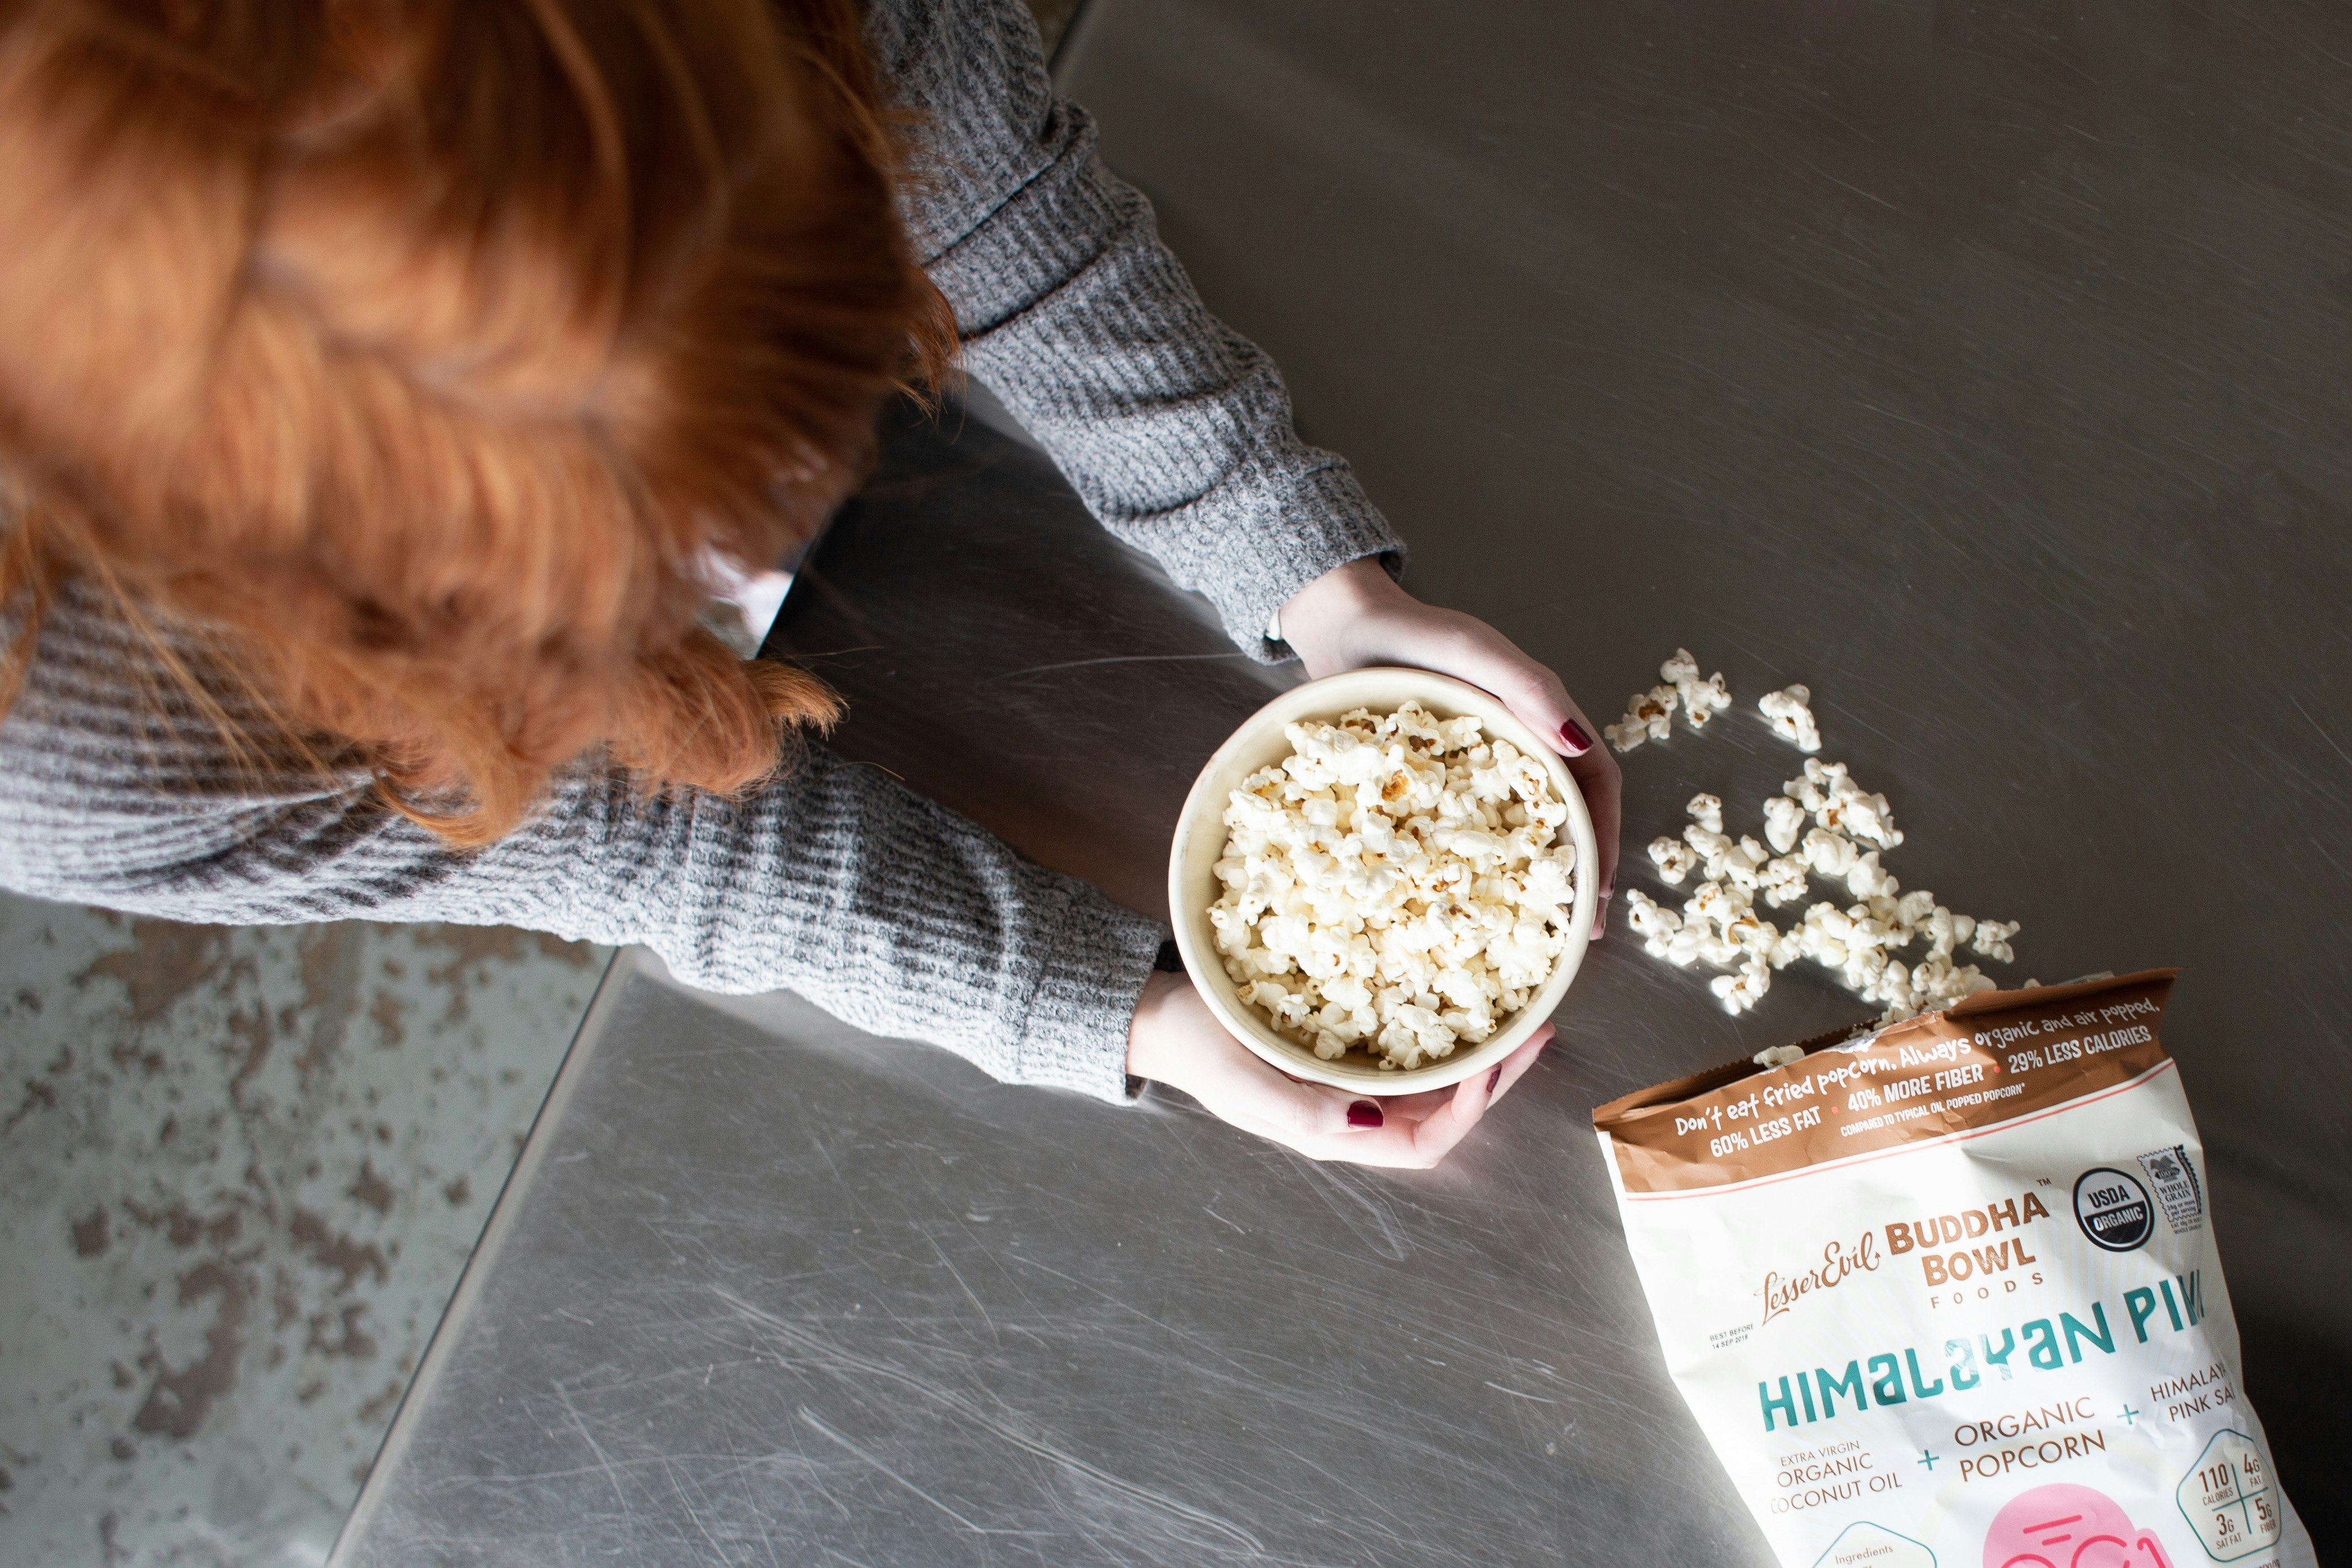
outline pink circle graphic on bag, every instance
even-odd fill
[[[2096,1490],[2076,1485],[2053,1484],[2024,1492],[2003,1507],[1987,1535],[1983,1555],[1984,1568],[2172,1568],[2153,1532],[2133,1526],[2122,1507]]]

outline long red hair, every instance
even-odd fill
[[[68,578],[94,586],[163,647],[200,646],[315,757],[372,768],[385,797],[457,845],[492,841],[527,814],[556,769],[598,746],[646,785],[739,792],[773,772],[786,727],[832,718],[834,699],[804,672],[737,658],[698,623],[710,554],[761,568],[815,530],[868,460],[879,406],[894,387],[936,380],[953,354],[953,319],[910,256],[894,201],[898,164],[850,0],[0,0],[0,608],[16,612],[16,674],[34,653],[41,604]]]

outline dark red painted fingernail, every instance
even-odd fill
[[[1349,1125],[1355,1128],[1378,1128],[1384,1124],[1384,1114],[1378,1103],[1369,1100],[1358,1100],[1348,1106],[1347,1118]]]
[[[1486,1084],[1486,1092],[1490,1097],[1498,1086],[1502,1071],[1502,1066],[1498,1065],[1490,1071]]]
[[[1580,756],[1591,749],[1592,742],[1589,734],[1580,723],[1572,718],[1562,723],[1559,733],[1563,741],[1572,748],[1573,753]]]

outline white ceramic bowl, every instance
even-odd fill
[[[1485,1070],[1521,1045],[1552,1014],[1573,980],[1589,941],[1595,909],[1597,847],[1589,812],[1560,757],[1487,692],[1444,675],[1407,668],[1372,668],[1308,683],[1281,695],[1246,720],[1207,762],[1185,801],[1172,844],[1170,869],[1171,919],[1185,966],[1211,1009],[1232,1032],[1259,1056],[1293,1077],[1369,1094],[1395,1095],[1445,1087]],[[1217,951],[1206,912],[1223,892],[1213,870],[1228,837],[1223,816],[1232,792],[1252,773],[1291,754],[1285,726],[1308,717],[1332,722],[1358,707],[1386,715],[1410,698],[1442,718],[1475,716],[1488,737],[1504,738],[1544,765],[1569,810],[1567,828],[1576,848],[1576,901],[1566,946],[1541,989],[1489,1040],[1415,1069],[1384,1070],[1360,1051],[1329,1061],[1276,1032],[1261,1012],[1240,999]]]

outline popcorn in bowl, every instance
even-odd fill
[[[1249,775],[1231,794],[1222,820],[1229,831],[1214,873],[1224,890],[1207,913],[1219,957],[1241,998],[1281,1035],[1329,1061],[1360,1049],[1386,1070],[1411,1070],[1489,1039],[1541,988],[1568,944],[1575,896],[1575,847],[1556,838],[1570,814],[1544,765],[1499,737],[1487,739],[1476,716],[1442,719],[1410,699],[1384,716],[1359,707],[1333,724],[1309,718],[1285,726],[1290,755]]]

